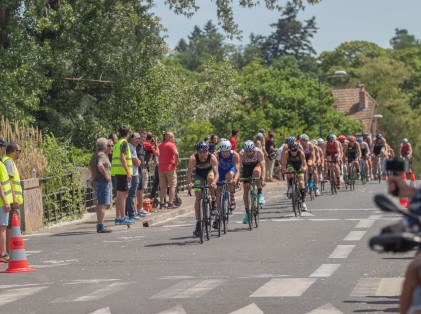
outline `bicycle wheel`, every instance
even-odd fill
[[[257,204],[257,206],[255,208],[254,215],[254,219],[255,227],[257,228],[259,227],[260,219],[260,214],[261,204]]]
[[[365,161],[363,160],[361,160],[360,165],[360,172],[362,184],[364,185],[366,184],[366,180],[365,165]]]
[[[293,181],[292,190],[292,195],[291,200],[292,198],[292,204],[295,217],[297,217],[298,211],[296,200],[297,200],[297,194],[296,185],[295,181]]]
[[[298,181],[297,184],[296,188],[298,193],[297,194],[296,206],[298,214],[298,216],[301,216],[302,208],[302,199],[300,191],[298,185]]]
[[[224,194],[223,201],[222,214],[223,226],[223,230],[224,234],[226,234],[228,229],[229,213],[229,206],[228,201],[229,203],[228,197],[228,193],[227,190]]]
[[[377,173],[379,185],[381,182],[381,166],[380,164],[381,160],[379,159],[377,167]]]
[[[211,232],[211,220],[209,204],[210,204],[210,201],[207,197],[204,201],[204,212],[203,212],[205,232],[206,238],[208,240],[210,240]]]
[[[330,181],[331,187],[331,191],[332,195],[333,195],[337,194],[336,179],[336,175],[335,170],[332,170],[331,173],[331,177],[330,175],[331,180]]]
[[[249,192],[249,205],[248,216],[249,230],[252,230],[253,228],[253,214],[255,209],[256,203],[256,197],[254,193],[250,187]]]
[[[203,207],[204,205],[204,201],[203,198],[200,202],[199,215],[198,220],[199,218],[200,229],[199,233],[200,243],[203,243],[205,228],[205,223],[204,214],[203,216],[204,211]]]
[[[355,190],[355,167],[354,162],[351,167],[350,174],[350,190],[353,191]]]

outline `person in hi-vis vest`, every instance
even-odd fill
[[[6,155],[2,156],[2,160],[7,170],[11,187],[13,199],[11,205],[11,210],[9,213],[9,220],[7,228],[6,237],[6,242],[7,252],[10,248],[10,239],[12,227],[12,219],[13,213],[20,217],[19,206],[23,204],[23,198],[22,189],[19,171],[16,166],[15,161],[19,159],[21,152],[21,147],[16,143],[10,142],[6,149]]]
[[[116,214],[115,225],[127,225],[132,224],[135,222],[129,219],[129,217],[125,216],[125,209],[126,201],[130,187],[132,178],[132,158],[128,143],[128,139],[130,136],[130,128],[123,124],[119,129],[119,139],[115,145],[112,155],[111,175],[116,177],[117,184],[116,209]]]
[[[9,205],[13,203],[13,198],[11,185],[9,180],[9,176],[5,165],[0,161],[0,223],[0,262],[8,262],[9,258],[6,249],[6,231],[9,221],[9,213],[11,209],[11,205]],[[5,151],[5,147],[10,143],[5,142],[4,139],[0,139],[0,155],[4,155]]]

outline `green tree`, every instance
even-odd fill
[[[421,48],[421,41],[414,36],[415,35],[410,35],[406,29],[402,29],[396,28],[395,31],[395,37],[393,37],[390,41],[391,46],[395,49],[402,49],[414,47]]]

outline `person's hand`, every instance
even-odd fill
[[[91,179],[89,181],[89,187],[93,188],[94,186],[94,181],[95,180]]]
[[[263,187],[267,185],[266,181],[262,180],[261,182],[262,186]]]
[[[212,182],[210,185],[210,186],[212,189],[216,189],[216,183]]]
[[[194,184],[193,183],[189,183],[187,186],[189,190],[193,188]]]
[[[405,198],[403,197],[412,198],[415,194],[415,189],[408,186],[406,182],[402,178],[395,176],[391,176],[388,180],[388,193],[394,196]]]
[[[5,202],[4,208],[4,212],[6,213],[11,211],[11,207],[9,203]]]
[[[111,181],[111,178],[108,174],[106,177],[107,184],[108,183],[112,182]]]
[[[18,209],[19,208],[19,204],[17,199],[14,199],[13,204],[12,202],[12,207],[10,208],[14,209]]]
[[[129,172],[129,174],[127,174],[127,182],[131,182],[132,178],[132,176]]]

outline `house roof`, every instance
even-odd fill
[[[375,113],[376,103],[374,99],[363,89],[362,89],[365,94],[366,108],[360,105],[360,88],[335,88],[333,91],[333,96],[335,100],[333,105],[335,110],[342,112],[349,118],[357,121],[361,121],[365,127],[365,131],[371,132],[373,117]]]

